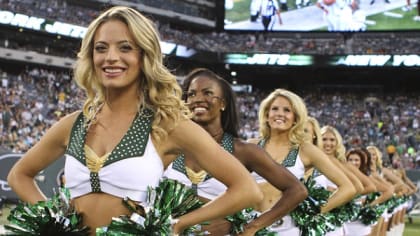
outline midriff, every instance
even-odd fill
[[[106,226],[110,224],[113,217],[117,217],[121,215],[129,215],[130,213],[128,209],[124,206],[121,198],[109,194],[103,193],[90,193],[71,200],[77,212],[83,215],[83,225],[90,227],[90,235],[96,235],[96,228]]]

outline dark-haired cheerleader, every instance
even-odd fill
[[[264,177],[278,191],[283,192],[283,197],[275,201],[273,207],[254,219],[244,222],[243,229],[236,229],[239,222],[235,222],[235,216],[212,221],[210,225],[203,226],[203,230],[216,235],[236,234],[247,235],[252,235],[281,218],[296,207],[306,196],[306,189],[287,169],[275,163],[266,152],[255,144],[245,142],[238,138],[238,129],[239,125],[235,94],[228,82],[210,70],[203,68],[198,68],[189,73],[184,80],[184,98],[192,113],[192,120],[203,128],[227,151],[233,154],[250,172],[254,171]],[[168,168],[165,175],[170,178],[176,179],[196,189],[197,193],[205,202],[216,198],[226,190],[226,186],[208,173],[188,154],[183,154]]]

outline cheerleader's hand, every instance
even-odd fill
[[[201,226],[201,233],[207,232],[211,235],[228,235],[232,226],[230,222],[225,219],[216,219]]]
[[[182,231],[181,227],[180,229],[179,219],[172,219],[171,222],[172,227],[172,231],[171,236],[179,236]]]

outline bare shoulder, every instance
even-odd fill
[[[399,178],[397,174],[393,171],[394,169],[387,167],[386,167],[382,169],[383,174],[387,177],[393,179],[394,179],[394,180]]]
[[[303,143],[299,145],[300,153],[306,155],[311,155],[313,154],[322,152],[318,147],[309,142],[303,142]]]
[[[202,142],[202,140],[206,140],[206,136],[210,137],[205,130],[195,123],[188,119],[182,119],[175,125],[177,126],[172,127],[168,133],[168,137],[163,140],[159,141],[157,146],[161,153],[170,154],[176,154],[183,153],[187,150]]]
[[[201,134],[206,133],[200,126],[188,119],[181,119],[177,124],[177,125],[172,128],[169,132],[169,137],[175,140],[177,140],[181,142],[184,141],[188,142],[188,139],[192,137],[199,137]]]
[[[309,142],[305,142],[299,145],[299,154],[305,165],[319,165],[323,163],[328,158],[323,152],[323,151],[316,146]]]
[[[264,150],[257,145],[257,144],[249,142],[239,138],[235,138],[233,143],[235,152],[235,154],[247,153],[254,152],[258,152]]]
[[[259,144],[257,143],[261,140],[257,138],[250,138],[252,139],[248,139],[247,141],[248,143]]]
[[[73,112],[63,117],[58,121],[61,123],[66,124],[70,124],[72,126],[77,118],[81,113],[81,111],[79,110],[74,112]]]
[[[74,124],[74,123],[81,112],[82,111],[76,111],[67,115],[66,115],[59,120],[54,124],[52,126],[50,130],[53,131],[59,131],[65,134],[70,132]]]
[[[238,153],[245,152],[253,152],[262,151],[263,149],[259,147],[256,143],[246,141],[239,138],[235,138],[234,141],[234,146],[235,152],[240,152]]]
[[[45,139],[50,141],[53,145],[66,146],[68,142],[73,125],[81,111],[77,111],[66,115],[59,120],[50,127],[47,132],[45,136]]]
[[[272,159],[268,153],[261,147],[254,143],[247,142],[243,140],[239,139],[235,139],[234,146],[234,156],[242,162],[249,170],[253,169],[257,167],[268,163],[267,161],[272,161]]]
[[[384,167],[383,169],[382,167],[382,172],[385,174],[392,174],[392,172],[388,167]]]

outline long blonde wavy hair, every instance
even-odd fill
[[[279,97],[283,97],[287,99],[291,104],[292,108],[292,112],[294,113],[295,119],[294,123],[290,130],[288,134],[290,142],[295,145],[298,145],[308,140],[307,136],[304,131],[304,126],[307,119],[307,111],[306,106],[304,102],[301,97],[290,91],[283,89],[276,89],[265,98],[261,103],[259,111],[259,131],[261,138],[265,139],[269,139],[271,135],[271,131],[270,127],[268,123],[268,116],[269,110],[274,100]]]
[[[105,102],[105,89],[95,72],[93,62],[93,57],[94,37],[97,30],[103,23],[112,20],[118,20],[126,24],[134,39],[135,44],[140,49],[141,72],[139,76],[139,113],[144,109],[148,108],[154,111],[154,120],[152,124],[152,136],[158,140],[167,137],[169,129],[173,128],[182,119],[189,113],[188,109],[181,100],[182,91],[174,76],[168,70],[163,64],[163,56],[161,51],[159,35],[153,23],[147,18],[137,11],[131,8],[122,6],[116,6],[105,11],[90,24],[82,41],[80,50],[77,55],[77,60],[74,69],[74,77],[77,83],[87,93],[87,98],[83,106],[83,112],[88,122],[94,122],[97,113]],[[167,124],[173,125],[168,128]],[[162,126],[163,122],[167,126]]]
[[[335,157],[339,160],[343,162],[346,162],[346,158],[345,155],[346,151],[345,147],[343,143],[343,139],[342,137],[336,128],[332,127],[333,126],[326,125],[321,128],[321,135],[323,135],[328,132],[332,133],[335,137],[337,142],[336,144]]]
[[[313,128],[314,134],[313,138],[312,136],[311,138],[312,143],[322,150],[322,139],[319,122],[313,117],[309,116],[307,122],[311,124]]]
[[[378,147],[371,145],[369,146],[368,146],[365,148],[369,151],[372,151],[376,153],[376,162],[375,164],[377,169],[382,169],[383,162],[382,159],[383,155],[381,151],[380,151]]]

